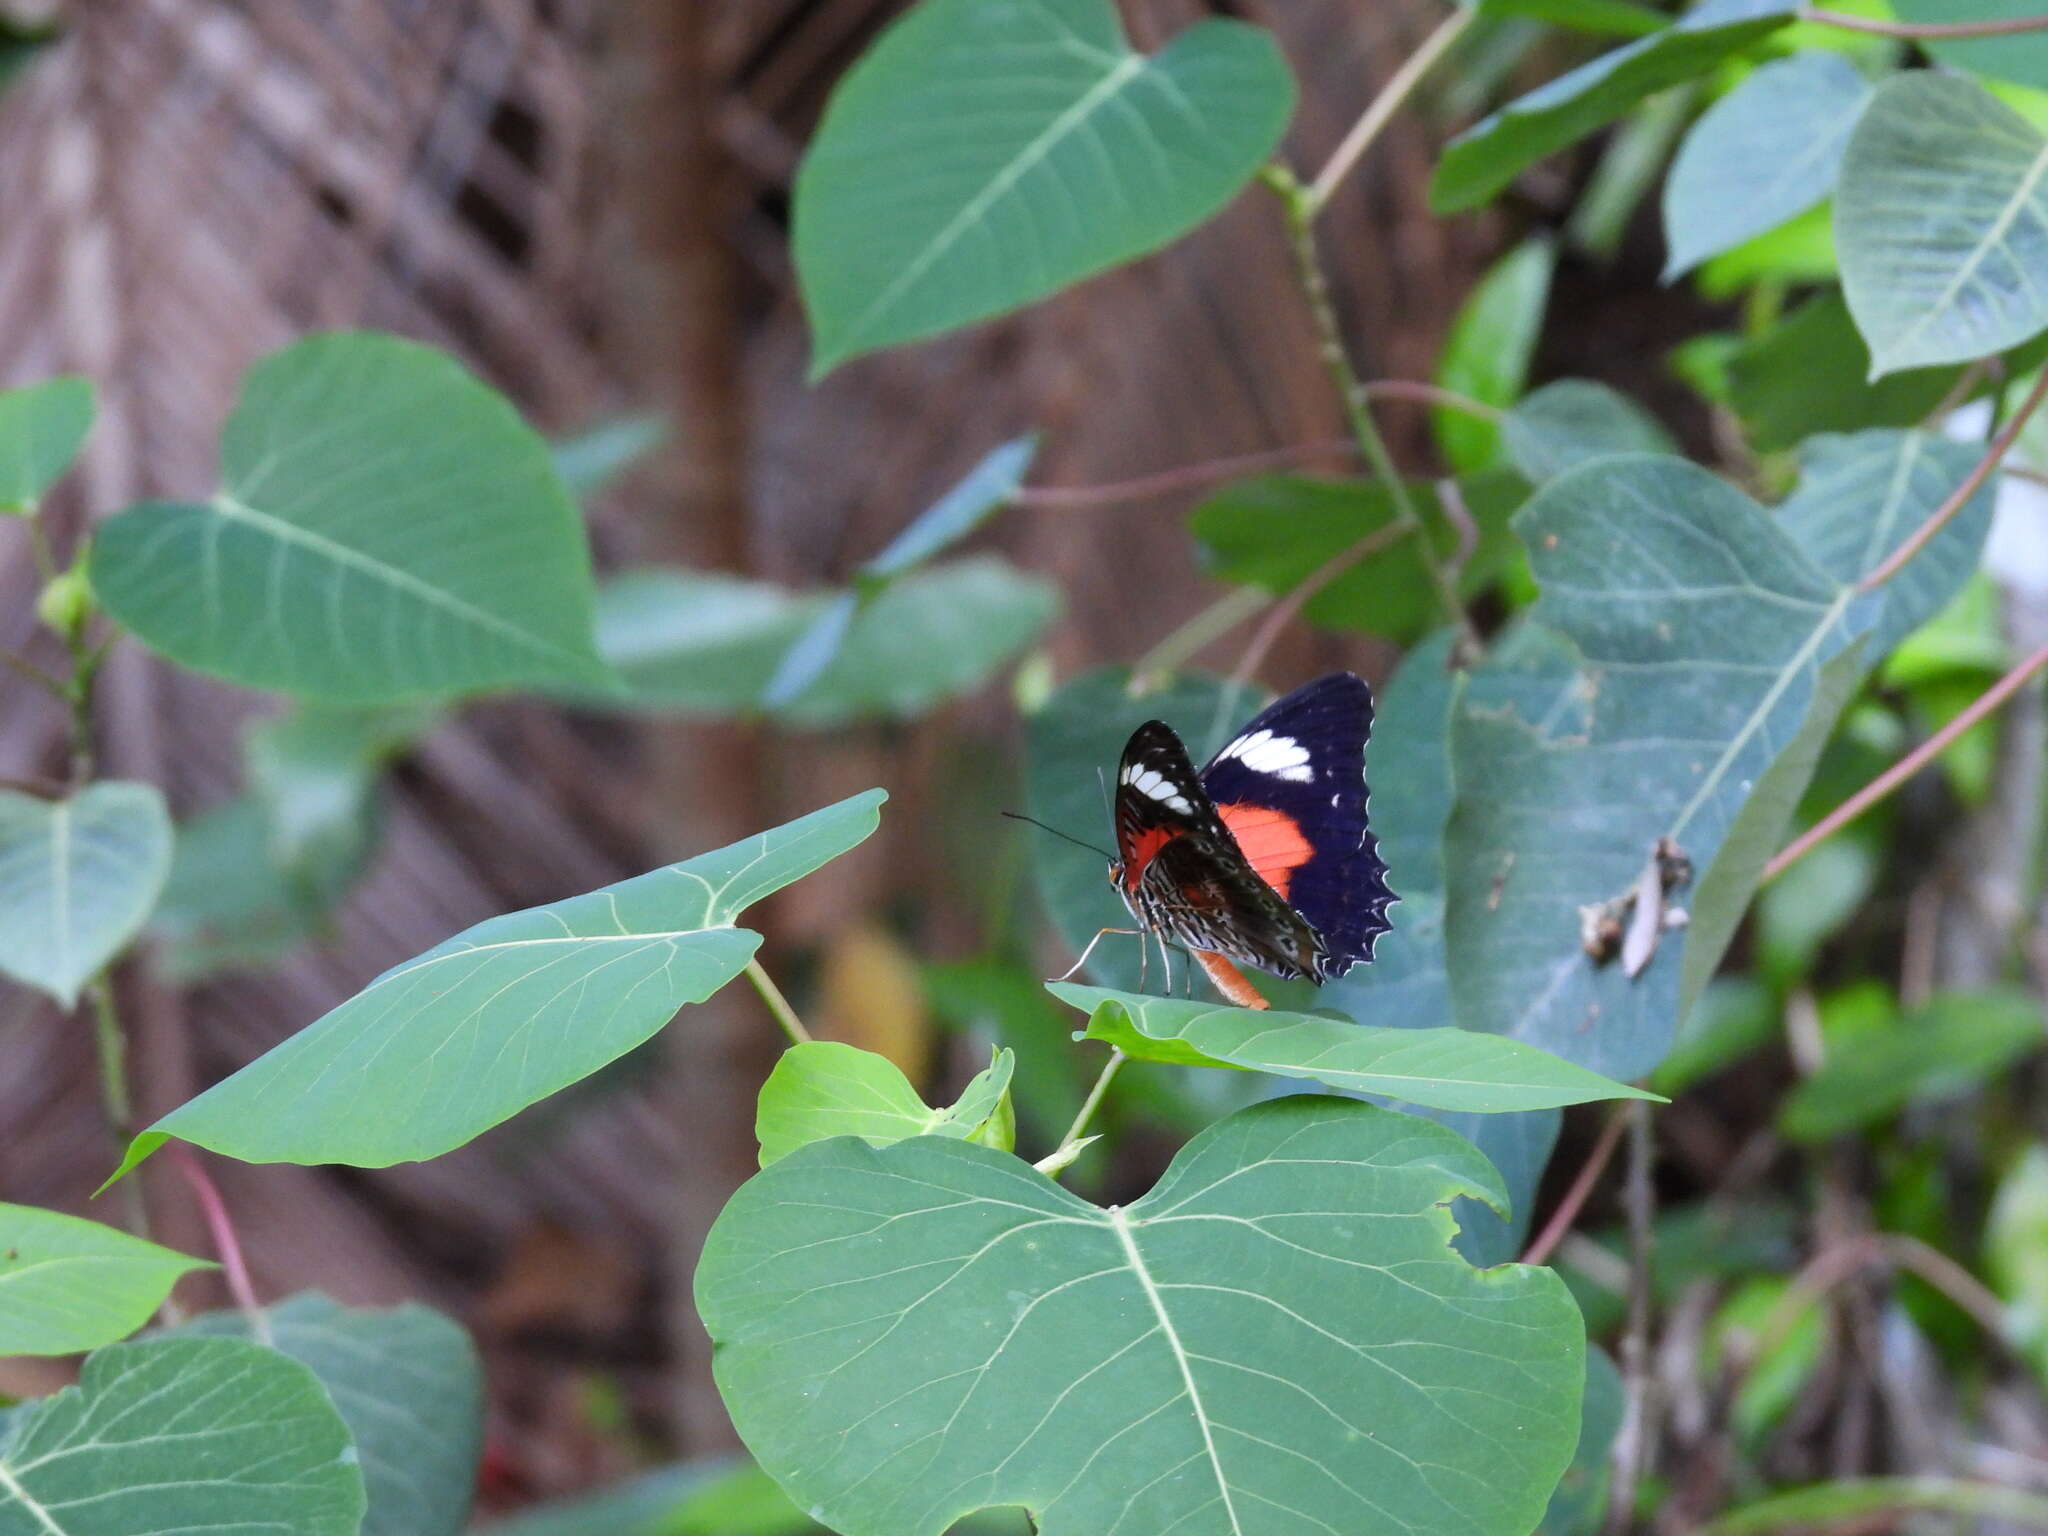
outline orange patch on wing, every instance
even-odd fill
[[[1217,811],[1251,866],[1283,899],[1287,898],[1293,872],[1312,857],[1315,849],[1304,836],[1296,819],[1279,810],[1242,803],[1218,804]]]
[[[1133,839],[1123,858],[1123,883],[1126,890],[1135,893],[1140,885],[1145,868],[1165,844],[1181,833],[1177,828],[1153,827],[1140,831]]]

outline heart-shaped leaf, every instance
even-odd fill
[[[81,988],[123,949],[147,920],[169,871],[173,831],[161,794],[150,785],[103,780],[62,801],[47,801],[20,792],[0,790],[0,972],[46,993],[67,1008],[75,1006]]]
[[[1541,1109],[1601,1099],[1657,1097],[1609,1080],[1518,1041],[1452,1028],[1417,1029],[1355,1024],[1350,1021],[1275,1010],[1255,1010],[1054,983],[1048,990],[1089,1016],[1087,1038],[1109,1041],[1132,1057],[1189,1065],[1238,1068],[1312,1080],[1353,1093],[1370,1093],[1433,1108],[1480,1113]]]
[[[93,1221],[26,1206],[0,1203],[0,1355],[72,1355],[120,1340],[144,1325],[185,1273],[213,1266]]]
[[[809,1040],[784,1051],[762,1089],[757,1109],[756,1130],[763,1167],[814,1141],[842,1135],[856,1135],[877,1146],[925,1134],[967,1139],[985,1128],[1006,1095],[1015,1064],[1014,1053],[999,1048],[990,1067],[975,1077],[955,1105],[945,1109],[928,1108],[903,1073],[886,1057],[839,1042]]]
[[[1834,217],[1845,297],[1872,354],[1871,378],[1918,366],[1972,361],[2027,341],[2048,326],[2048,289],[2038,279],[2048,264],[2048,141],[2031,123],[1967,78],[1926,71],[1896,75],[1879,87],[1850,138],[1840,173]]]
[[[0,393],[0,513],[33,514],[42,495],[72,464],[84,442],[94,418],[94,394],[89,380],[67,377]]]
[[[341,1163],[371,1167],[438,1156],[649,1040],[685,1004],[702,1001],[740,973],[759,945],[760,935],[733,925],[742,910],[857,845],[874,831],[885,794],[874,789],[742,842],[582,895],[488,920],[387,971],[359,993],[239,1071],[166,1115],[134,1139],[119,1172],[125,1174],[172,1135],[249,1162]]]
[[[1663,212],[1669,254],[1664,273],[1667,281],[1813,207],[1831,193],[1850,134],[1870,98],[1872,87],[1856,67],[1840,54],[1815,49],[1759,67],[1701,116],[1682,143],[1664,187]]]
[[[277,1536],[357,1536],[365,1508],[364,1481],[347,1428],[312,1370],[274,1350],[235,1339],[159,1338],[109,1346],[87,1357],[79,1384],[16,1409],[0,1429],[0,1530],[25,1536],[151,1536],[165,1532],[259,1531]]]
[[[743,1439],[802,1507],[845,1536],[941,1536],[957,1518],[990,1506],[1025,1505],[1043,1536],[1288,1536],[1323,1529],[1355,1536],[1528,1536],[1574,1450],[1584,1334],[1576,1307],[1553,1272],[1511,1265],[1477,1272],[1450,1250],[1452,1198],[1503,1199],[1495,1172],[1465,1143],[1437,1126],[1355,1101],[1299,1096],[1256,1105],[1213,1126],[1184,1147],[1150,1194],[1126,1208],[1092,1206],[1013,1159],[963,1142],[921,1138],[874,1150],[853,1137],[813,1144],[761,1172],[737,1193],[711,1231],[697,1277],[697,1304],[716,1345],[715,1374]]]
[[[814,338],[814,377],[851,357],[1006,312],[1096,272],[1164,246],[1217,211],[1246,184],[1277,145],[1293,107],[1293,82],[1271,36],[1243,23],[1214,21],[1192,26],[1155,57],[1132,51],[1111,0],[1040,0],[992,7],[981,0],[926,0],[893,25],[839,83],[797,177],[793,212],[795,259]]]
[[[206,502],[145,504],[107,521],[96,534],[91,563],[93,588],[110,613],[154,649],[187,666],[251,686],[328,699],[369,703],[521,685],[570,684],[602,689],[611,682],[592,640],[593,584],[579,514],[553,468],[548,446],[503,399],[442,353],[389,335],[338,332],[285,347],[252,369],[222,439],[222,488]]]
[[[323,1385],[354,1439],[368,1498],[361,1536],[461,1536],[472,1504],[483,1437],[483,1381],[476,1352],[463,1329],[440,1313],[414,1303],[384,1310],[346,1309],[325,1296],[308,1291],[266,1308],[260,1314],[261,1342],[308,1367]],[[170,1336],[249,1338],[253,1321],[242,1312],[215,1312],[195,1319]]]

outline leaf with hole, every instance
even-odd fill
[[[107,521],[96,534],[91,563],[93,588],[108,611],[154,650],[187,666],[248,686],[362,704],[548,683],[605,689],[612,679],[593,648],[591,566],[578,512],[553,467],[548,446],[501,397],[439,351],[373,332],[314,336],[275,353],[251,370],[221,441],[221,489],[205,502],[142,504]]]
[[[1214,214],[1244,187],[1277,145],[1292,111],[1295,88],[1271,35],[1239,22],[1215,20],[1192,26],[1150,58],[1130,48],[1112,0],[1035,0],[993,7],[978,0],[927,0],[892,25],[838,84],[796,179],[793,210],[795,261],[814,341],[814,378],[856,355],[936,334],[1017,308],[1088,276],[1165,246]]]
[[[164,884],[172,855],[172,828],[161,794],[151,785],[107,780],[89,785],[66,800],[50,801],[16,791],[0,789],[0,973],[45,992],[66,1008],[74,1007],[82,988],[126,946],[147,919]]]
[[[308,1291],[261,1309],[262,1342],[310,1369],[324,1387],[354,1440],[368,1500],[361,1536],[459,1536],[467,1525],[482,1450],[484,1405],[480,1362],[466,1332],[449,1318],[417,1303],[384,1309],[346,1309],[324,1295]],[[250,1338],[253,1320],[242,1312],[207,1313],[171,1332],[170,1337]]]
[[[0,1204],[0,1356],[70,1354],[92,1350],[122,1339],[148,1322],[183,1274],[213,1266],[99,1223],[28,1206]]]
[[[253,1062],[160,1119],[135,1138],[121,1167],[124,1174],[172,1136],[248,1162],[340,1163],[373,1168],[440,1155],[605,1065],[652,1037],[684,1005],[705,1000],[743,970],[761,937],[734,924],[746,908],[858,845],[875,830],[884,793],[873,789],[738,843],[595,891],[488,920],[387,971],[359,993]]]
[[[0,1428],[0,1531],[10,1536],[150,1536],[154,1533],[260,1531],[269,1536],[358,1536],[365,1507],[364,1481],[347,1427],[313,1371],[277,1351],[237,1339],[156,1338],[108,1346],[87,1357],[78,1385],[18,1407]]]
[[[83,378],[65,377],[0,393],[0,513],[33,514],[41,497],[70,467],[82,447],[93,422],[95,406],[92,384]]]
[[[1006,1504],[1030,1508],[1042,1536],[1230,1536],[1340,1530],[1351,1536],[1527,1536],[1577,1441],[1584,1335],[1576,1307],[1553,1272],[1514,1265],[1476,1271],[1450,1250],[1450,1201],[1463,1194],[1502,1204],[1498,1177],[1469,1146],[1442,1128],[1355,1101],[1297,1096],[1256,1105],[1213,1126],[1184,1147],[1148,1195],[1126,1207],[1096,1208],[1012,1158],[961,1142],[924,1137],[877,1149],[849,1137],[810,1145],[750,1179],[714,1224],[697,1276],[697,1303],[715,1344],[714,1372],[743,1440],[797,1502],[844,1536],[938,1536],[962,1515]]]
[[[2026,342],[2048,327],[2048,288],[2038,277],[2048,266],[2048,138],[2024,118],[1969,79],[1924,71],[1897,75],[1880,86],[1848,142],[1835,202],[1835,228],[1846,302],[1872,353],[1871,378],[1914,367],[1971,361]]]
[[[975,1076],[954,1106],[937,1110],[926,1105],[900,1069],[882,1055],[835,1041],[805,1041],[783,1052],[762,1088],[757,1108],[756,1131],[763,1167],[810,1143],[834,1136],[855,1135],[876,1146],[925,1134],[969,1139],[986,1128],[1007,1094],[1015,1063],[1014,1053],[999,1048],[990,1067]]]

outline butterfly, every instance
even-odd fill
[[[1109,863],[1110,879],[1142,931],[1284,977],[1307,977],[1319,984],[1371,959],[1376,939],[1391,927],[1385,912],[1396,900],[1368,823],[1364,752],[1373,717],[1371,690],[1357,675],[1329,673],[1285,695],[1254,718],[1197,773],[1178,734],[1156,719],[1138,727],[1125,746],[1117,776],[1113,813],[1117,857]]]

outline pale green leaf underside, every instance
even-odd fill
[[[28,1206],[0,1204],[0,1355],[62,1355],[88,1351],[122,1339],[146,1323],[182,1275],[210,1265],[99,1223]]]
[[[1845,297],[1872,354],[1871,378],[1918,366],[1967,362],[2027,341],[2048,326],[2048,140],[2026,120],[1967,78],[1915,71],[1894,77],[1880,86],[1848,142],[1835,203],[1834,219]]]
[[[465,1330],[444,1315],[416,1303],[383,1310],[345,1309],[324,1295],[308,1291],[263,1309],[263,1323],[269,1345],[314,1371],[353,1436],[364,1478],[368,1505],[361,1536],[459,1536],[467,1524],[483,1437],[483,1391],[479,1360]],[[236,1311],[205,1314],[177,1331],[176,1336],[249,1337],[250,1318]]]
[[[1399,1028],[1272,1010],[1261,1011],[1054,983],[1048,990],[1089,1016],[1088,1037],[1108,1041],[1135,1057],[1192,1065],[1241,1068],[1313,1080],[1345,1091],[1377,1094],[1432,1108],[1480,1113],[1532,1110],[1609,1098],[1656,1097],[1612,1081],[1515,1040],[1452,1028]]]
[[[266,1536],[357,1536],[364,1509],[364,1485],[347,1429],[319,1381],[307,1367],[273,1350],[240,1340],[162,1338],[112,1345],[87,1358],[79,1385],[17,1409],[0,1432],[0,1536],[150,1536],[166,1532],[262,1532]]]
[[[1354,1101],[1300,1096],[1263,1103],[1212,1126],[1183,1149],[1149,1195],[1127,1208],[1097,1209],[1010,1157],[966,1143],[924,1137],[877,1150],[848,1137],[806,1147],[750,1180],[713,1227],[698,1274],[698,1305],[716,1345],[715,1374],[744,1440],[801,1506],[844,1536],[936,1536],[976,1509],[1023,1504],[1044,1536],[1295,1536],[1527,1536],[1574,1448],[1584,1332],[1575,1307],[1552,1272],[1513,1266],[1475,1272],[1451,1251],[1449,1201],[1462,1194],[1501,1204],[1497,1175],[1464,1141],[1434,1125]]]
[[[488,920],[385,972],[360,993],[214,1087],[154,1123],[129,1148],[123,1173],[172,1136],[251,1162],[341,1163],[374,1167],[440,1155],[647,1041],[682,1005],[703,1001],[741,971],[761,940],[733,923],[743,909],[859,844],[875,829],[884,793],[874,789],[739,843],[592,892]]]
[[[47,489],[68,469],[85,441],[95,413],[92,385],[84,378],[66,377],[0,393],[0,512],[31,512]]]
[[[173,829],[161,795],[152,785],[102,780],[64,801],[49,801],[14,791],[0,791],[0,973],[47,993],[67,1008],[75,1005],[80,989],[132,939],[148,918],[170,868]]]
[[[1191,27],[1151,59],[1130,50],[1111,0],[926,0],[889,29],[841,81],[798,175],[793,213],[795,256],[820,373],[853,356],[1001,314],[1096,272],[1163,246],[1215,212],[1244,185],[1276,146],[1293,106],[1293,82],[1268,34],[1240,23],[1213,21]]]
[[[975,1077],[954,1106],[935,1109],[925,1104],[901,1070],[883,1056],[836,1041],[805,1041],[782,1053],[762,1089],[757,1107],[756,1132],[763,1167],[812,1142],[840,1135],[855,1135],[877,1146],[928,1134],[966,1139],[980,1129],[996,1111],[1014,1070],[1014,1052],[998,1049],[991,1066]]]
[[[579,515],[553,469],[548,448],[504,400],[439,352],[383,334],[339,333],[313,337],[271,356],[251,371],[222,441],[222,489],[205,502],[144,504],[108,521],[97,535],[91,564],[95,590],[110,612],[154,649],[188,666],[244,684],[314,697],[369,702],[549,683],[603,686],[609,676],[595,653],[591,630],[594,590]]]

